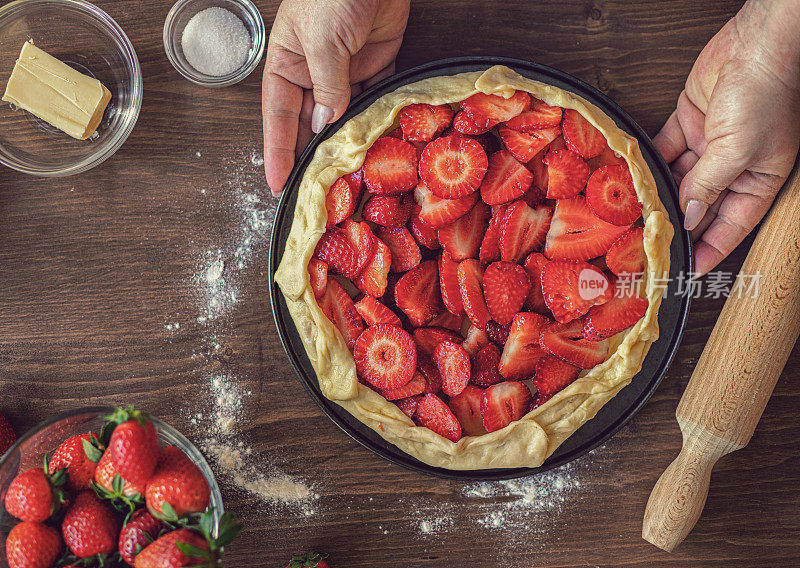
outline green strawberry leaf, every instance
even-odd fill
[[[93,434],[91,440],[82,439],[82,443],[84,452],[88,459],[94,463],[98,463],[102,457],[103,451],[98,447],[93,444],[96,443],[96,438]]]
[[[288,563],[288,568],[315,568],[319,565],[321,561],[327,558],[327,554],[323,554],[312,552],[298,556],[293,556],[292,560]]]
[[[178,541],[177,540],[176,545],[183,553],[192,558],[209,558],[209,551],[195,546],[189,543]]]

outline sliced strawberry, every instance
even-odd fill
[[[541,204],[544,200],[546,195],[545,192],[533,184],[525,194],[523,194],[522,199],[527,203],[530,208],[535,208]]]
[[[423,353],[427,355],[432,356],[436,347],[443,341],[456,342],[460,342],[460,336],[451,330],[440,327],[426,326],[428,327],[420,327],[414,330],[412,336],[419,353]]]
[[[502,382],[504,379],[500,374],[498,369],[501,356],[501,352],[497,346],[491,342],[474,355],[471,373],[470,382],[481,387],[485,387]]]
[[[357,197],[356,202],[357,204],[360,201],[362,193],[364,189],[363,171],[363,167],[356,170],[357,171],[342,176],[350,185]]]
[[[403,136],[402,129],[398,127],[393,130],[389,132],[384,134],[384,136],[402,140]]]
[[[415,345],[410,335],[400,327],[386,324],[378,324],[368,328],[359,336],[354,349],[354,358],[358,375],[371,385],[380,389],[398,389],[411,381],[415,374],[417,354]]]
[[[488,128],[481,127],[474,123],[464,111],[459,111],[455,116],[453,123],[454,130],[462,134],[473,136],[482,134],[488,131],[490,129]]]
[[[328,319],[340,332],[348,348],[353,349],[364,328],[362,319],[349,295],[342,285],[336,279],[329,279],[326,291],[319,301],[319,306]]]
[[[499,236],[501,227],[507,207],[503,204],[492,208],[493,209],[498,208],[496,214],[494,213],[490,220],[489,225],[483,238],[479,251],[479,257],[481,264],[486,264],[500,259]]]
[[[577,111],[573,109],[565,109],[563,115],[562,126],[564,137],[567,147],[576,152],[582,157],[586,159],[599,155],[607,144],[604,135]]]
[[[558,137],[551,143],[547,149],[547,152],[556,151],[567,148],[566,142],[565,141],[563,135]]]
[[[402,325],[400,318],[391,310],[374,297],[369,295],[364,295],[359,301],[355,303],[355,308],[369,327],[380,323],[400,326]]]
[[[454,112],[448,105],[440,105],[436,106],[422,103],[408,105],[399,111],[398,120],[405,140],[419,142],[428,142],[447,128],[453,120]]]
[[[425,391],[426,381],[422,374],[416,371],[411,381],[400,387],[395,389],[390,389],[378,390],[379,394],[389,401],[393,401],[407,398],[408,397],[421,394]]]
[[[637,274],[642,274],[645,268],[646,258],[643,243],[644,227],[638,227],[632,229],[625,233],[616,241],[611,245],[606,255],[606,264],[613,273],[618,276],[625,276],[630,277]]]
[[[470,211],[450,224],[440,228],[438,232],[438,239],[441,245],[455,261],[461,261],[468,258],[474,258],[478,256],[482,239],[487,230],[490,216],[489,208],[479,200]]]
[[[420,215],[422,209],[421,206],[415,203],[413,206],[411,218],[408,224],[408,227],[418,244],[431,250],[435,250],[439,248],[438,237],[437,230],[422,219]]]
[[[534,209],[530,207],[522,200],[517,200],[508,206],[500,230],[499,241],[501,257],[503,261],[520,262],[532,252],[540,248],[547,234],[553,212],[552,208],[542,205]]]
[[[463,316],[454,314],[446,310],[445,310],[430,322],[431,326],[441,327],[460,333],[463,321]]]
[[[584,319],[580,318],[568,323],[553,323],[542,330],[539,340],[541,347],[549,353],[582,369],[589,369],[601,363],[606,359],[608,352],[608,341],[591,341],[583,338]]]
[[[586,262],[569,260],[554,260],[545,264],[541,273],[541,285],[545,303],[559,323],[567,323],[583,315],[593,306],[605,303],[613,296],[614,291],[608,279],[600,269]]]
[[[487,323],[486,334],[490,341],[498,346],[503,347],[507,341],[511,328],[511,324],[501,325],[495,321],[491,321]]]
[[[326,209],[327,215],[326,228],[329,228],[341,222],[353,214],[358,204],[357,197],[360,197],[344,177],[340,177],[330,188],[326,196]]]
[[[461,437],[461,426],[458,420],[448,406],[434,394],[426,394],[419,402],[414,417],[415,422],[420,426],[425,427],[445,438],[453,442],[457,442]]]
[[[409,191],[414,188],[418,181],[417,168],[417,156],[416,149],[408,142],[391,137],[382,137],[375,141],[366,153],[363,168],[364,181],[369,191],[376,194],[387,195],[402,193]]]
[[[391,266],[390,270],[396,272],[404,272],[409,270],[420,264],[422,257],[419,247],[411,234],[406,227],[398,227],[394,228],[384,227],[379,227],[376,231],[376,236],[388,246],[391,252]]]
[[[375,251],[373,257],[361,273],[352,281],[356,286],[360,290],[365,294],[377,297],[383,296],[387,286],[387,278],[391,264],[391,253],[387,245],[382,241],[376,237],[375,240]]]
[[[308,265],[309,281],[315,296],[318,300],[323,295],[327,286],[327,275],[328,267],[327,263],[316,258],[311,258]]]
[[[550,259],[562,259],[587,260],[598,257],[606,253],[609,248],[628,228],[611,224],[604,221],[595,216],[587,205],[584,197],[580,195],[574,198],[558,200],[555,209],[545,243],[544,254]]]
[[[458,263],[451,258],[447,251],[442,251],[439,260],[439,267],[440,289],[443,302],[446,309],[453,314],[464,314],[464,309],[459,288],[458,277]]]
[[[523,132],[529,132],[549,127],[559,126],[562,118],[562,108],[555,106],[551,106],[538,99],[532,97],[530,109],[524,111],[515,117],[505,122],[506,126],[511,129]]]
[[[524,133],[501,125],[497,130],[503,143],[509,152],[520,162],[527,163],[559,136],[561,135],[561,128],[557,126],[533,131],[529,133]]]
[[[584,320],[583,335],[587,340],[599,341],[612,336],[635,324],[646,314],[649,304],[648,300],[635,295],[617,294],[606,303],[590,308]]]
[[[443,309],[439,288],[438,268],[436,260],[427,260],[405,273],[397,282],[394,291],[396,305],[406,314],[412,325],[416,327],[423,326],[438,315]]]
[[[488,159],[482,146],[476,140],[460,136],[449,136],[436,139],[427,145],[419,162],[419,172],[420,178],[431,191],[440,198],[449,199],[458,199],[476,191],[479,187],[488,166]]]
[[[468,436],[479,436],[487,433],[483,425],[482,417],[480,407],[483,389],[469,384],[460,394],[450,398],[449,402],[449,406],[461,425],[462,433]]]
[[[523,195],[530,187],[533,181],[533,175],[525,166],[516,160],[508,150],[500,150],[490,156],[487,170],[480,187],[480,195],[484,202],[490,205],[494,205],[509,202]]]
[[[458,343],[447,341],[443,341],[437,345],[433,353],[433,358],[442,379],[442,391],[449,396],[455,396],[461,393],[469,382],[471,370],[471,365],[469,356],[462,346]]]
[[[628,226],[641,216],[642,206],[638,199],[629,170],[627,166],[603,166],[592,173],[586,186],[586,202],[594,214],[602,220],[615,225]]]
[[[400,409],[400,410],[410,418],[413,418],[417,408],[419,401],[423,398],[420,394],[402,399],[393,401]]]
[[[498,368],[501,375],[507,379],[518,380],[525,380],[534,376],[536,363],[544,354],[539,345],[540,332],[548,325],[550,320],[542,315],[530,312],[520,312],[514,318],[502,354]]]
[[[329,229],[320,237],[315,250],[314,256],[327,264],[330,271],[342,274],[348,278],[352,278],[359,274],[359,254],[351,242],[346,232],[338,226],[334,226]]]
[[[483,393],[481,403],[481,412],[485,429],[489,432],[497,431],[522,418],[527,412],[533,397],[528,386],[521,382],[515,381],[507,381],[488,387]]]
[[[356,274],[361,273],[371,261],[374,255],[376,247],[376,243],[375,238],[369,226],[366,222],[356,222],[351,219],[346,219],[342,225],[342,228],[350,242],[351,246],[357,251]]]
[[[483,284],[483,270],[478,260],[474,259],[466,259],[459,264],[458,271],[458,278],[462,301],[466,314],[472,323],[481,330],[485,330],[487,323],[491,318],[483,293],[482,282]]]
[[[484,272],[483,281],[484,296],[487,307],[493,319],[498,323],[502,325],[510,324],[514,317],[521,308],[528,294],[530,287],[530,281],[528,275],[522,267],[512,262],[498,261],[489,265]]]
[[[567,149],[548,152],[544,159],[548,172],[547,199],[553,199],[570,198],[575,196],[583,190],[589,178],[590,172],[589,167],[583,159],[576,153]]]
[[[362,210],[362,215],[364,219],[385,227],[399,227],[405,225],[408,221],[410,217],[413,205],[413,201],[404,196],[394,196],[374,195],[367,200]]]
[[[471,324],[466,333],[466,339],[462,342],[462,346],[470,356],[474,356],[484,347],[490,343],[486,332]]]
[[[550,355],[546,355],[539,360],[536,367],[536,375],[531,384],[537,389],[538,393],[547,396],[551,396],[562,390],[577,379],[582,369],[573,365],[557,357]]]
[[[476,93],[460,103],[462,109],[476,125],[486,128],[490,128],[502,122],[508,121],[530,107],[531,96],[526,91],[516,91],[509,99],[497,95],[481,93]]]
[[[546,193],[549,177],[546,164],[544,162],[544,158],[547,153],[547,149],[535,155],[526,165],[531,170],[534,179],[533,186],[539,189],[542,194]]]
[[[435,228],[439,228],[450,224],[465,214],[472,209],[479,197],[478,193],[474,192],[464,197],[457,199],[442,199],[432,193],[423,182],[420,182],[415,189],[415,198],[421,209],[420,214],[420,219],[429,225]]]
[[[593,171],[603,166],[610,165],[618,165],[627,167],[627,163],[624,157],[618,155],[606,144],[602,152],[597,156],[588,160],[587,163],[592,171]]]
[[[544,395],[538,391],[534,396],[532,401],[529,407],[528,412],[529,412],[541,406],[551,399],[555,395]]]
[[[429,355],[418,351],[418,359],[417,357],[418,370],[425,376],[426,383],[424,394],[434,394],[438,395],[441,391],[442,387],[442,380],[437,367]]]
[[[541,272],[544,266],[549,262],[543,254],[539,253],[533,253],[525,259],[524,267],[529,277],[531,283],[531,287],[527,298],[525,302],[525,306],[532,311],[546,315],[550,313],[544,299],[541,283]]]

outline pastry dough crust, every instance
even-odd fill
[[[669,270],[669,248],[674,231],[636,140],[618,128],[611,118],[586,100],[564,90],[523,77],[505,66],[495,66],[484,71],[430,78],[401,87],[375,101],[370,107],[347,122],[339,131],[318,146],[300,184],[294,219],[276,278],[316,374],[322,393],[403,451],[429,465],[456,470],[540,466],[557,447],[632,380],[639,370],[651,343],[658,338],[657,314],[662,298],[663,286]],[[510,97],[515,90],[525,90],[548,104],[577,110],[606,136],[610,148],[627,160],[637,193],[643,205],[644,246],[648,261],[642,284],[650,305],[646,314],[635,326],[611,338],[608,360],[586,372],[549,401],[503,429],[480,436],[463,438],[455,444],[426,428],[416,426],[398,407],[358,382],[354,361],[340,334],[319,308],[308,280],[307,265],[326,226],[325,196],[328,189],[341,175],[358,170],[372,142],[396,125],[396,116],[402,107],[415,103],[441,104],[458,102],[480,91]]]

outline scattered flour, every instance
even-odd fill
[[[200,361],[208,386],[210,403],[208,408],[194,410],[190,421],[205,438],[200,441],[200,447],[211,461],[217,476],[230,482],[239,490],[257,497],[266,505],[294,510],[308,516],[314,515],[319,495],[304,480],[282,473],[262,455],[256,455],[241,437],[239,425],[243,417],[245,399],[253,394],[241,388],[239,379],[221,362],[230,356],[231,351],[223,346],[225,331],[232,327],[228,317],[240,301],[240,289],[244,281],[242,271],[252,266],[255,260],[266,261],[259,253],[267,250],[269,233],[277,205],[271,196],[264,201],[259,196],[268,194],[261,169],[255,164],[260,155],[255,151],[238,150],[232,161],[225,163],[220,188],[208,188],[214,197],[214,205],[226,207],[234,218],[223,242],[203,252],[190,282],[196,293],[196,321],[203,333],[202,344],[192,358]],[[170,331],[179,329],[180,324],[176,323],[165,326]]]

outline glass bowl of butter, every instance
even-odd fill
[[[137,56],[126,34],[110,16],[98,7],[84,0],[17,0],[0,7],[0,163],[24,173],[43,176],[66,176],[86,171],[108,159],[120,148],[135,126],[142,104],[143,80]]]

